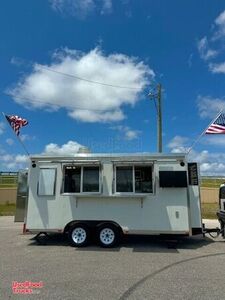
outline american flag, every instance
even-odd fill
[[[223,113],[221,113],[217,118],[207,129],[205,133],[208,134],[225,134],[225,114]]]
[[[12,128],[15,132],[18,137],[20,133],[20,128],[27,125],[28,123],[28,121],[27,120],[15,115],[5,115],[6,118]]]

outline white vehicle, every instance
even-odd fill
[[[202,233],[202,226],[198,172],[197,163],[187,163],[185,154],[100,154],[80,153],[70,157],[44,156],[32,156],[28,175],[28,202],[22,200],[25,194],[18,193],[18,206],[24,206],[25,210],[17,211],[16,222],[24,218],[26,231],[33,233],[41,233],[59,232],[67,234],[72,245],[79,247],[87,245],[94,236],[103,247],[111,247],[118,243],[121,235],[135,234],[144,235],[192,235]],[[26,175],[22,172],[19,182],[25,182]]]

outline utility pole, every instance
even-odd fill
[[[158,85],[157,83],[156,91],[150,92],[149,95],[150,99],[157,100],[156,106],[157,114],[157,149],[159,153],[162,153],[162,114],[161,105],[162,91],[162,87],[160,83]]]

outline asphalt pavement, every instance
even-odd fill
[[[12,217],[0,217],[0,299],[60,299],[99,300],[116,299],[120,300],[131,299],[149,300],[154,299],[225,299],[225,287],[224,283],[225,265],[225,242],[221,237],[217,238],[197,236],[189,238],[183,238],[176,244],[168,244],[166,240],[158,237],[131,237],[124,239],[120,247],[113,249],[102,249],[96,245],[92,245],[85,248],[78,249],[70,247],[67,241],[60,235],[53,236],[48,240],[43,240],[47,245],[39,245],[33,240],[31,235],[22,235],[22,223],[14,223]],[[36,283],[36,287],[31,288],[33,294],[15,294],[22,289],[14,288],[23,283],[30,285]],[[209,222],[205,220],[206,226],[211,228],[219,225],[215,221]]]

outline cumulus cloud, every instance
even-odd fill
[[[202,152],[193,151],[190,153],[189,160],[198,162],[200,165],[200,169],[201,175],[208,176],[224,176],[225,170],[225,162],[224,164],[225,159],[225,155],[222,153],[211,153],[205,150],[201,151]]]
[[[112,0],[103,0],[102,3],[101,15],[102,14],[108,14],[112,12]]]
[[[225,170],[225,154],[223,153],[210,153],[209,151],[205,150],[199,151],[199,152],[192,149],[190,153],[189,153],[187,157],[189,162],[190,161],[198,162],[200,166],[200,169],[201,175],[208,176],[224,176]],[[189,139],[186,137],[176,136],[168,143],[167,147],[170,148],[171,152],[174,153],[185,153],[189,149],[190,145],[188,145]]]
[[[209,66],[210,71],[215,74],[218,73],[225,74],[225,62],[220,62],[222,63],[210,63]]]
[[[207,136],[206,136],[203,142],[204,144],[217,146],[218,147],[224,147],[225,145],[225,139],[223,133],[222,135],[218,134],[213,135]]]
[[[217,17],[214,21],[212,25],[212,29],[209,35],[204,37],[197,41],[197,46],[199,53],[200,56],[203,60],[208,62],[208,66],[210,71],[213,73],[225,73],[225,63],[224,61],[216,63],[212,61],[217,57],[222,54],[224,48],[225,28],[225,11],[223,11]]]
[[[173,153],[186,153],[188,150],[189,149],[188,146],[189,139],[186,137],[179,136],[177,135],[169,142],[167,146],[171,151]]]
[[[216,30],[214,34],[214,39],[222,38],[225,37],[225,10],[215,19],[216,29]]]
[[[2,154],[0,157],[1,168],[7,170],[16,171],[28,167],[29,159],[26,155],[22,155],[20,154],[16,155],[12,154]]]
[[[218,113],[223,109],[225,109],[225,100],[220,98],[213,98],[209,96],[203,96],[199,95],[197,99],[197,107],[198,105],[199,114],[201,118],[215,118]]]
[[[50,111],[54,111],[60,108],[64,108],[68,111],[68,115],[77,120],[85,122],[111,122],[121,120],[125,118],[122,108],[125,104],[133,106],[140,99],[140,95],[148,83],[154,76],[154,72],[145,64],[136,58],[117,53],[106,56],[98,47],[87,53],[82,53],[78,51],[66,48],[53,54],[52,61],[49,65],[43,65],[35,64],[31,73],[17,83],[15,87],[7,90],[7,93],[11,95],[16,102],[28,108],[39,109],[45,109]],[[114,88],[112,85],[120,86]],[[74,78],[74,75],[80,78]]]
[[[208,60],[217,56],[218,52],[219,51],[214,50],[209,48],[208,40],[206,36],[204,37],[197,42],[197,46],[200,56],[203,60]]]
[[[2,170],[16,171],[27,168],[29,165],[29,160],[28,156],[19,154],[10,154],[6,153],[6,151],[0,148],[0,165]],[[75,141],[69,141],[63,145],[59,145],[54,143],[50,143],[45,146],[44,151],[40,154],[38,155],[59,155],[64,156],[68,155],[69,156],[73,155],[78,152],[79,148],[83,146]],[[13,144],[13,140],[9,139],[8,138],[7,142],[10,146],[12,142]]]
[[[9,138],[7,140],[6,138],[6,143],[11,146],[11,145],[15,144],[14,143],[13,139]]]
[[[138,138],[141,132],[142,131],[136,130],[131,129],[129,126],[117,125],[119,126],[115,126],[111,127],[111,129],[119,131],[121,134],[122,132],[123,137],[125,140],[129,140],[130,141]]]
[[[27,134],[21,134],[20,137],[21,140],[24,141],[29,141],[34,140],[37,138],[35,136],[31,136]]]
[[[84,147],[82,145],[74,141],[69,141],[61,146],[57,145],[59,144],[51,143],[45,146],[45,148],[43,154],[48,155],[60,155],[64,156],[65,155],[69,155],[69,156],[74,154],[77,153],[80,147]]]
[[[61,14],[66,15],[64,14],[69,15],[83,19],[94,12],[102,14],[107,14],[112,12],[112,0],[49,0],[51,6],[53,10]]]

